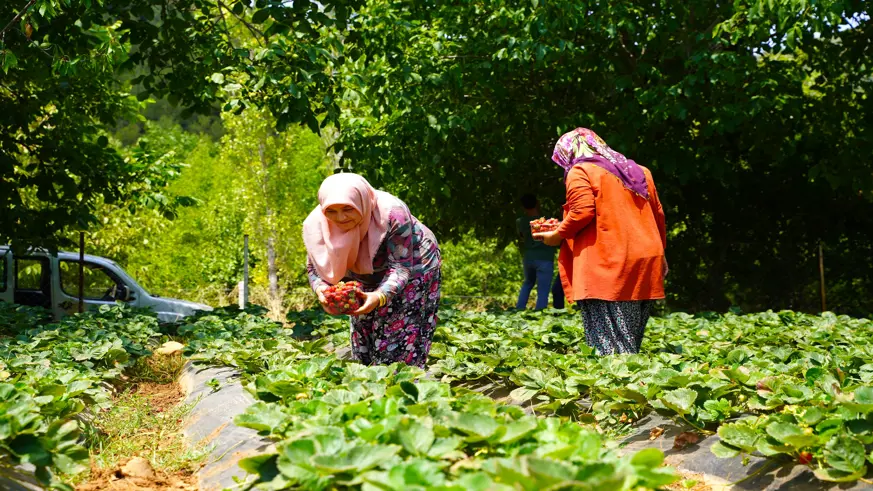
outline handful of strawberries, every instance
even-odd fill
[[[532,233],[537,233],[550,232],[558,229],[560,222],[554,218],[546,219],[543,217],[537,219],[530,222],[530,225]]]
[[[329,286],[323,293],[329,307],[334,310],[342,314],[349,314],[359,309],[361,305],[360,298],[362,292],[361,283],[354,281],[349,282],[339,282],[338,284]]]

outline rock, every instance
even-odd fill
[[[156,352],[157,354],[162,355],[173,355],[179,353],[181,353],[184,348],[184,345],[178,342],[170,341],[163,344]]]
[[[146,479],[155,479],[156,475],[148,460],[140,457],[135,457],[122,467],[121,471],[124,476]]]

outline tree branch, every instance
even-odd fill
[[[216,1],[220,9],[223,8],[229,12],[247,28],[254,36],[259,45],[264,46],[264,45],[258,37],[258,35],[263,38],[265,43],[269,41],[266,35],[243,18],[235,13],[225,4],[220,0]]]
[[[30,0],[24,7],[0,32],[0,39],[3,39],[7,30],[22,18],[33,6],[36,2],[36,0]]]

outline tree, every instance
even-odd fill
[[[686,2],[490,2],[487,6],[475,3],[371,0],[360,12],[360,23],[346,48],[345,85],[342,144],[345,159],[369,178],[399,194],[443,238],[459,236],[472,228],[479,235],[511,240],[511,205],[524,190],[551,197],[552,204],[562,201],[561,172],[549,159],[558,135],[579,125],[593,128],[617,149],[652,169],[671,222],[671,304],[678,307],[726,309],[731,304],[752,308],[814,309],[818,302],[810,288],[817,278],[815,251],[819,240],[832,245],[828,252],[861,266],[827,271],[832,282],[873,292],[873,277],[865,264],[873,234],[873,166],[871,162],[869,41],[873,30],[863,2],[717,2],[697,0]]]
[[[145,152],[126,159],[108,144],[107,131],[120,119],[133,119],[140,108],[120,76],[135,73],[129,84],[139,87],[138,100],[154,97],[184,106],[184,114],[211,111],[217,103],[236,112],[251,104],[270,106],[280,126],[303,121],[318,130],[317,114],[338,115],[335,102],[328,96],[333,83],[325,73],[338,56],[322,47],[332,39],[320,31],[330,26],[342,30],[354,1],[305,2],[221,0],[135,0],[120,3],[85,0],[23,0],[19,3],[4,2],[0,9],[0,66],[4,74],[0,86],[0,197],[0,242],[54,247],[64,243],[70,229],[90,229],[101,222],[94,212],[103,203],[124,202],[133,191],[141,201],[157,203],[161,212],[174,213],[173,202],[164,203],[157,185],[151,198],[141,184],[142,171],[161,170],[154,162],[135,159],[154,156]],[[246,98],[224,101],[225,75],[246,92]],[[239,30],[245,30],[258,49],[248,49]]]
[[[227,133],[222,139],[223,158],[239,172],[235,187],[246,215],[245,228],[253,234],[258,250],[266,260],[266,272],[271,300],[279,300],[279,271],[282,264],[287,273],[296,277],[304,270],[305,262],[300,227],[303,220],[316,204],[316,193],[322,179],[329,173],[321,142],[317,136],[302,128],[288,128],[283,132],[276,132],[275,121],[266,112],[250,109],[237,116],[227,116],[224,121]]]

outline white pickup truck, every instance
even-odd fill
[[[78,310],[79,272],[79,255],[62,251],[55,255],[45,251],[32,251],[16,257],[8,246],[0,246],[0,300],[21,305],[38,306],[51,310],[55,320]],[[87,255],[84,258],[84,301],[87,309],[93,309],[102,305],[123,302],[133,307],[153,309],[161,322],[175,322],[200,310],[212,310],[208,305],[151,295],[118,265],[109,259]]]

